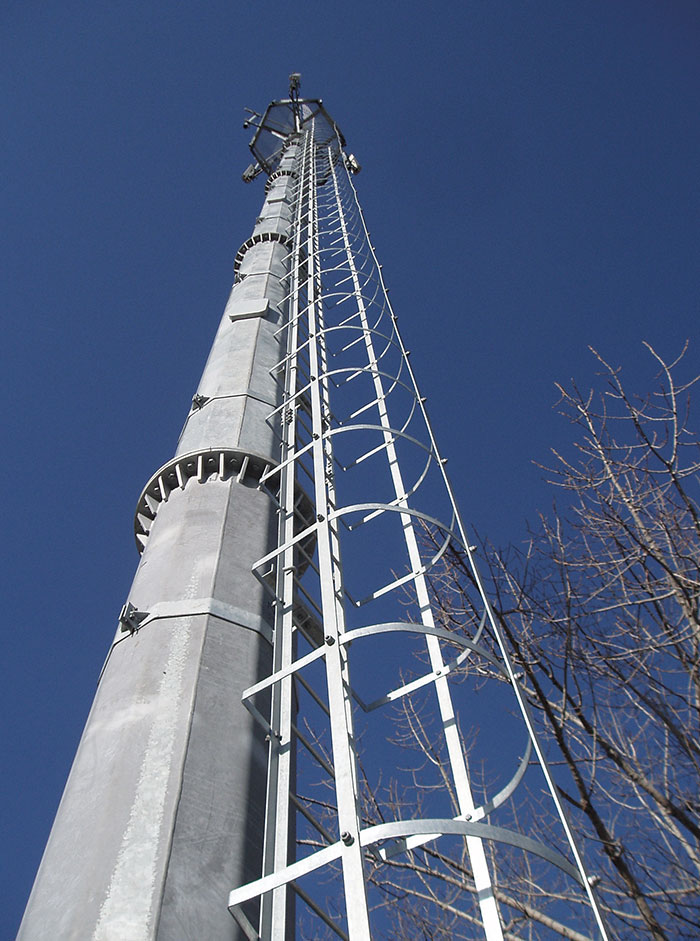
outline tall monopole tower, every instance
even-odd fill
[[[530,937],[570,924],[568,938],[607,937],[596,899],[528,709],[527,698],[488,602],[367,228],[353,180],[360,167],[321,101],[301,98],[296,73],[288,97],[251,116],[253,161],[243,180],[265,177],[265,197],[253,229],[236,254],[232,289],[174,456],[152,475],[138,501],[134,532],[141,555],[18,937],[112,941],[399,937],[418,910],[446,926],[459,908],[474,938],[503,939],[529,918]],[[463,566],[473,594],[459,623],[442,615],[437,577],[447,564]],[[421,329],[439,329],[440,310],[420,311]],[[526,901],[516,895],[514,883],[537,886]]]

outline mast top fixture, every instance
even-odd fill
[[[290,98],[295,99],[293,98],[298,97],[298,92],[300,87],[301,79],[301,73],[291,73],[289,77],[290,87]]]

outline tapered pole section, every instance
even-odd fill
[[[20,941],[131,941],[197,939],[232,941],[242,936],[225,905],[230,887],[261,875],[268,744],[241,703],[241,692],[270,671],[273,612],[261,583],[251,574],[251,564],[277,544],[276,504],[259,480],[279,460],[279,435],[269,416],[280,402],[280,388],[270,369],[281,359],[280,330],[287,316],[288,273],[293,215],[295,144],[290,144],[281,158],[254,230],[236,255],[236,279],[174,458],[152,477],[139,503],[136,528],[143,554],[109,654],[19,933]]]

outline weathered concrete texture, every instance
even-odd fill
[[[231,888],[260,876],[265,805],[265,779],[268,753],[262,728],[252,727],[248,716],[240,714],[241,676],[250,684],[269,668],[269,652],[259,640],[253,642],[220,622],[210,624],[205,644],[187,758],[182,781],[182,795],[171,850],[157,937],[164,940],[202,938],[202,926],[206,924],[211,938],[236,938],[236,927],[225,905]],[[211,736],[216,735],[216,748],[211,747]]]
[[[209,399],[203,407],[191,412],[178,444],[177,454],[188,453],[207,446],[214,440],[219,447],[237,448],[270,457],[274,461],[279,459],[279,440],[265,419],[279,403],[279,388],[272,380],[270,372],[283,356],[278,339],[274,334],[280,324],[258,317],[232,322],[227,315],[222,321],[214,346],[197,391]],[[251,408],[254,412],[253,424],[245,421]]]
[[[229,890],[260,875],[267,753],[264,731],[255,725],[241,702],[241,692],[269,671],[271,649],[259,626],[270,636],[272,609],[250,566],[276,543],[275,503],[251,480],[213,476],[202,482],[192,477],[160,504],[128,599],[139,611],[156,613],[134,634],[116,634],[18,936],[23,941],[234,941],[240,934],[226,907]],[[253,245],[242,259],[241,272],[247,275],[233,290],[198,390],[209,400],[188,417],[177,452],[237,447],[277,460],[278,442],[266,419],[279,400],[279,388],[269,372],[282,355],[277,331],[284,318],[289,249],[277,240]],[[273,185],[255,231],[287,231],[293,181],[288,175]],[[230,312],[252,300],[268,299],[264,315],[231,321]],[[223,616],[208,614],[213,598]]]
[[[245,253],[240,266],[241,282],[234,284],[197,391],[208,399],[204,407],[192,411],[186,422],[178,444],[177,454],[188,453],[209,445],[213,440],[220,447],[238,448],[278,460],[280,445],[265,417],[281,402],[281,386],[269,373],[282,358],[284,337],[279,334],[288,291],[287,276],[290,248],[277,240],[253,244]],[[269,194],[255,232],[277,230],[278,204],[269,205]],[[250,313],[251,301],[267,300],[265,316],[248,316],[244,319],[231,319],[239,312]],[[277,181],[288,188],[292,183],[288,176]],[[285,218],[283,231],[288,232],[289,223]],[[274,214],[268,219],[268,210]],[[280,188],[273,186],[271,193]]]
[[[230,887],[259,875],[267,750],[262,729],[256,728],[240,701],[241,692],[269,668],[270,644],[257,632],[212,616],[171,617],[146,622],[136,635],[118,635],[94,702],[19,937],[44,938],[49,925],[51,938],[133,941],[156,937],[166,939],[235,938],[235,926],[225,906]],[[232,480],[189,481],[184,491],[176,490],[158,512],[129,600],[144,612],[158,603],[211,597],[247,611],[260,612],[270,622],[270,608],[250,571],[250,564],[267,550],[275,522],[272,504],[264,493]]]

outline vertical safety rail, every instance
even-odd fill
[[[300,237],[304,207],[303,193],[308,185],[303,175],[311,142],[307,134],[301,145],[295,144],[287,150],[296,152],[297,183],[290,276],[289,313],[286,328],[286,364],[283,374],[284,388],[281,427],[281,466],[278,496],[278,543],[284,547],[275,566],[275,626],[272,669],[276,673],[290,669],[294,656],[294,600],[295,550],[293,542],[296,519],[296,475],[293,461],[296,438],[295,394],[297,389],[297,365],[300,297],[303,281]],[[271,687],[268,774],[264,848],[264,874],[273,873],[287,865],[293,833],[290,816],[290,799],[295,765],[293,746],[293,681],[290,673]],[[285,938],[288,907],[287,884],[282,884],[261,898],[260,936],[264,938]]]
[[[333,476],[327,476],[327,468],[333,465],[333,445],[329,434],[330,412],[326,341],[323,319],[323,303],[318,241],[318,214],[316,180],[316,158],[310,169],[308,239],[307,245],[309,296],[308,303],[310,386],[313,438],[312,448],[318,528],[317,535],[327,683],[339,834],[342,844],[341,856],[347,918],[350,937],[369,937],[369,923],[364,874],[363,853],[360,841],[359,799],[347,658],[347,653],[340,643],[345,632],[344,602],[345,595],[336,520],[330,517],[335,510]]]
[[[376,397],[376,406],[393,486],[396,505],[404,510],[408,508],[408,499],[396,450],[393,432],[389,417],[384,382],[374,347],[373,332],[369,322],[356,262],[350,242],[343,204],[339,191],[338,167],[332,166],[332,178],[337,217],[341,230],[347,266],[350,273],[367,359]],[[447,678],[443,673],[445,666],[439,639],[434,634],[426,634],[426,642],[431,668],[436,674],[435,686],[443,733],[445,737],[450,767],[458,802],[459,814],[470,820],[475,808],[464,755]],[[501,941],[503,935],[483,845],[479,838],[469,836],[467,843],[484,924],[485,936],[489,941]],[[422,624],[431,629],[436,627],[412,515],[401,513],[401,526],[411,569],[414,574],[414,585]],[[392,319],[392,330],[397,328]]]

